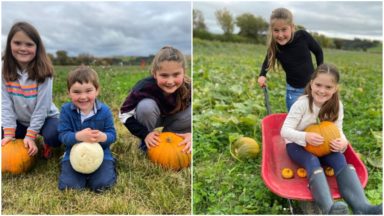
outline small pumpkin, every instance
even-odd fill
[[[99,168],[103,161],[104,157],[104,152],[100,144],[98,143],[94,143],[83,142],[75,144],[71,149],[70,154],[70,163],[73,169],[80,173],[87,174],[93,173],[95,171]]]
[[[327,155],[331,153],[330,142],[331,141],[335,139],[340,138],[340,133],[337,127],[333,122],[327,121],[322,121],[322,122],[308,126],[305,130],[307,132],[312,132],[320,134],[324,139],[324,141],[321,145],[315,146],[314,146],[309,143],[308,142],[305,148],[308,152],[309,152],[319,157],[321,157]]]
[[[231,148],[231,154],[234,158],[239,160],[243,160],[251,158],[256,158],[260,151],[260,148],[257,142],[253,139],[249,137],[240,137],[240,138],[236,140],[230,148]]]
[[[282,177],[285,179],[290,179],[294,177],[294,171],[293,173],[292,169],[288,168],[283,168],[281,172]]]
[[[171,169],[178,171],[189,166],[191,162],[191,154],[182,152],[184,145],[179,146],[178,144],[183,141],[183,138],[179,136],[172,132],[162,132],[159,136],[159,142],[157,146],[148,149],[148,153],[149,159],[153,162],[162,166],[163,167]]]
[[[326,167],[325,170],[325,174],[330,177],[334,176],[334,169],[331,167]]]
[[[303,178],[307,177],[307,173],[305,169],[303,168],[298,168],[297,171],[296,170],[298,176],[302,178]]]
[[[2,147],[2,172],[6,173],[19,174],[27,172],[32,168],[35,162],[35,156],[29,156],[28,153],[28,148],[25,147],[23,139],[15,139],[17,140],[12,140],[3,146]]]

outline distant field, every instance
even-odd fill
[[[68,214],[162,214],[191,214],[191,173],[190,168],[180,172],[166,171],[150,162],[145,155],[140,152],[137,147],[138,141],[118,120],[118,111],[129,91],[138,80],[149,75],[149,70],[134,66],[130,67],[96,67],[101,83],[101,91],[99,99],[108,105],[112,109],[115,120],[115,126],[118,135],[117,140],[111,147],[114,156],[117,160],[117,184],[111,189],[101,194],[96,194],[90,191],[76,191],[72,190],[64,192],[59,191],[57,187],[60,168],[60,156],[64,153],[63,148],[54,152],[54,157],[47,161],[39,159],[37,165],[30,173],[19,176],[13,176],[6,174],[2,174],[2,214],[57,214],[61,215]],[[56,73],[54,81],[54,101],[57,107],[61,107],[63,103],[69,101],[67,94],[66,79],[67,73],[74,67],[55,66]]]
[[[229,150],[229,140],[236,135],[242,135],[254,138],[261,146],[261,119],[267,115],[264,105],[264,97],[262,91],[258,86],[257,79],[266,51],[266,47],[259,45],[224,43],[194,39],[193,64],[194,68],[193,77],[194,89],[193,105],[194,115],[193,122],[194,158],[193,179],[193,214],[290,214],[287,200],[279,197],[268,190],[261,178],[261,154],[256,159],[245,162],[238,162],[231,157]],[[382,144],[381,140],[382,126],[382,54],[374,52],[356,52],[324,49],[325,62],[335,64],[341,72],[341,97],[345,108],[344,131],[354,148],[361,154],[369,173],[369,180],[365,192],[370,201],[377,204],[382,202]],[[285,103],[285,75],[283,71],[268,73],[268,83],[272,113],[286,112]]]

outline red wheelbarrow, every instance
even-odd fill
[[[267,89],[264,87],[265,102],[268,114],[262,121],[262,177],[265,184],[272,192],[281,197],[289,199],[307,201],[313,201],[311,193],[308,187],[308,182],[307,178],[302,178],[297,176],[296,171],[299,167],[294,163],[290,159],[286,152],[284,140],[280,135],[280,131],[287,114],[285,113],[271,114]],[[366,168],[350,144],[347,149],[344,153],[347,163],[354,166],[363,188],[366,186],[368,179],[368,173]],[[339,193],[336,181],[336,176],[327,177],[327,178],[333,198],[336,199],[341,197]],[[290,179],[284,179],[281,175],[281,170],[284,168],[289,168],[293,170],[295,174],[294,178]]]

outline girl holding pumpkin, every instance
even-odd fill
[[[287,152],[290,158],[301,167],[305,167],[308,174],[309,185],[313,198],[324,214],[348,214],[348,206],[343,202],[333,202],[332,198],[322,166],[329,166],[333,168],[336,177],[339,190],[341,195],[350,206],[355,214],[382,214],[382,205],[375,206],[371,205],[365,196],[361,184],[354,168],[347,163],[343,153],[347,149],[348,142],[342,130],[343,114],[343,105],[339,99],[338,86],[340,76],[338,70],[334,66],[326,64],[322,64],[315,71],[305,89],[305,94],[296,101],[289,112],[281,130],[281,135],[285,140]],[[322,121],[328,121],[332,122],[336,125],[341,137],[330,141],[331,153],[324,156],[318,157],[306,150],[304,146],[309,145],[317,146],[323,143],[324,137],[316,133],[303,131],[309,126],[316,123],[317,117]]]
[[[293,22],[293,15],[287,8],[278,8],[273,10],[270,19],[270,23],[267,44],[267,54],[261,68],[258,80],[260,87],[264,87],[266,84],[266,75],[269,70],[274,70],[278,61],[286,73],[286,105],[288,111],[297,98],[304,93],[304,88],[309,80],[314,70],[311,53],[315,54],[317,65],[323,64],[323,52],[320,46],[309,33],[304,30],[295,31],[295,26]]]
[[[11,140],[15,138],[23,139],[24,144],[28,149],[29,156],[35,155],[38,151],[35,141],[35,139],[39,133],[44,137],[43,152],[43,156],[48,159],[51,155],[51,147],[57,147],[61,144],[58,139],[57,126],[59,122],[59,112],[52,100],[53,67],[51,62],[46,53],[44,46],[37,30],[31,24],[24,22],[18,22],[13,25],[8,35],[2,69],[2,146],[7,144]]]
[[[185,145],[182,151],[190,153],[191,149],[191,89],[190,80],[186,73],[186,61],[184,55],[178,50],[172,47],[167,46],[160,49],[152,61],[151,76],[145,78],[137,83],[127,97],[120,109],[119,117],[121,121],[128,129],[133,134],[141,139],[140,149],[144,151],[157,145],[159,141],[159,132],[153,129],[163,126],[163,132],[174,132],[179,134],[184,140],[178,145]]]

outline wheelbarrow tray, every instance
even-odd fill
[[[296,171],[299,167],[291,161],[287,154],[284,141],[280,135],[280,131],[287,114],[285,113],[280,113],[276,114],[271,114],[262,119],[262,177],[266,185],[272,192],[281,197],[289,199],[311,201],[313,200],[311,193],[308,187],[308,182],[307,178],[302,178],[297,176]],[[349,144],[347,149],[344,153],[348,164],[352,164],[355,168],[363,188],[366,186],[368,179],[368,175],[367,170],[363,163]],[[327,175],[327,180],[330,187],[331,193],[334,199],[340,198],[335,176],[329,177]],[[284,179],[281,175],[281,170],[284,168],[291,168],[294,172],[294,179]]]

